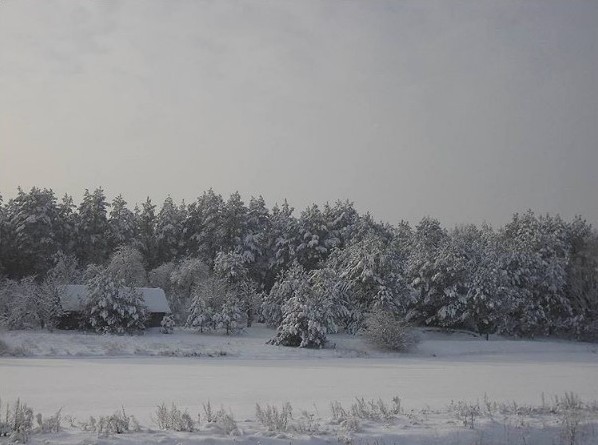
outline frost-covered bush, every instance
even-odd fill
[[[61,429],[62,411],[60,408],[53,416],[47,417],[44,419],[41,413],[36,414],[35,419],[36,417],[37,426],[36,431],[42,433],[58,433]]]
[[[161,323],[161,327],[160,332],[164,334],[172,334],[175,326],[176,324],[172,316],[170,315],[166,315],[162,318]]]
[[[26,443],[29,439],[29,437],[33,431],[33,410],[23,403],[18,399],[11,408],[9,404],[6,404],[4,413],[2,413],[2,404],[0,399],[0,436],[8,437],[11,442]]]
[[[280,410],[276,407],[268,404],[263,408],[258,404],[256,404],[256,417],[259,422],[266,427],[268,431],[285,432],[290,428],[290,422],[292,419],[292,409],[291,404],[287,402]]]
[[[214,412],[209,402],[204,407],[204,411],[206,415],[206,420],[208,423],[206,426],[207,429],[211,429],[221,434],[232,436],[237,436],[241,434],[236,422],[232,413],[228,413],[222,408]]]
[[[163,403],[158,406],[155,415],[155,421],[160,429],[165,430],[170,430],[182,432],[192,432],[195,428],[194,422],[186,410],[182,411],[173,403],[170,409]]]
[[[408,324],[403,320],[397,317],[389,311],[378,310],[369,314],[366,318],[366,326],[363,332],[366,339],[375,347],[384,350],[404,352],[408,351],[414,348],[417,343],[417,337]]]
[[[140,426],[135,417],[126,413],[124,407],[120,411],[116,411],[113,415],[99,417],[97,433],[101,435],[120,434],[132,431],[137,432],[141,430]]]
[[[33,277],[28,277],[19,281],[13,280],[6,280],[0,281],[0,325],[9,329],[54,328],[61,313],[59,294],[60,286],[49,279],[40,284],[36,283]]]
[[[88,296],[83,310],[85,318],[91,328],[100,333],[114,333],[118,334],[131,333],[143,330],[147,312],[141,293],[131,287],[124,287],[122,281],[115,281],[107,272],[102,272],[87,283],[88,291]]]

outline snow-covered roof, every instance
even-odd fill
[[[150,313],[171,313],[171,311],[163,289],[159,288],[153,288],[139,287],[135,289],[141,292],[145,303]],[[80,311],[87,297],[88,291],[86,285],[66,285],[64,293],[61,296],[61,304],[64,311]]]

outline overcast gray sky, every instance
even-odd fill
[[[598,0],[453,1],[311,0],[281,1],[30,1],[0,0],[0,191],[6,199],[15,195],[17,187],[50,187],[59,195],[67,192],[79,199],[84,188],[104,187],[109,198],[121,192],[132,205],[150,195],[159,205],[167,194],[190,201],[210,186],[225,196],[238,189],[244,198],[262,193],[269,205],[286,198],[299,210],[309,204],[349,198],[360,211],[370,210],[376,218],[395,223],[403,218],[414,222],[430,214],[448,225],[465,222],[504,224],[514,212],[528,209],[570,216],[579,213],[598,226]]]

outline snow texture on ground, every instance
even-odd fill
[[[598,346],[590,344],[543,340],[527,341],[494,338],[489,341],[464,333],[424,332],[417,351],[407,354],[374,352],[359,336],[330,335],[334,349],[303,350],[265,345],[274,332],[258,325],[240,336],[200,335],[179,329],[174,335],[162,335],[155,331],[136,337],[102,336],[81,333],[5,332],[0,337],[9,347],[26,356],[0,358],[0,395],[5,402],[20,399],[47,416],[62,407],[63,413],[81,420],[90,416],[108,415],[123,406],[146,428],[144,432],[101,439],[91,433],[71,432],[33,437],[57,443],[196,443],[201,438],[214,443],[227,443],[233,440],[220,435],[147,431],[156,426],[152,419],[157,405],[175,403],[195,416],[206,402],[233,412],[245,433],[234,440],[251,443],[288,443],[290,439],[307,443],[339,443],[338,431],[312,438],[295,434],[271,442],[260,433],[255,433],[255,403],[281,405],[289,400],[297,413],[307,409],[323,420],[330,417],[330,402],[338,401],[347,406],[357,397],[388,400],[398,394],[404,406],[417,411],[422,422],[397,421],[390,425],[365,425],[365,432],[352,436],[353,443],[447,443],[552,443],[559,427],[558,420],[524,419],[531,436],[515,425],[511,428],[487,419],[471,432],[444,411],[452,400],[481,401],[485,395],[494,401],[539,404],[542,392],[548,398],[572,391],[587,401],[598,400]],[[477,440],[483,431],[496,442]],[[517,440],[507,441],[508,434],[519,435]]]

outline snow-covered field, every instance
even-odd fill
[[[172,335],[162,335],[155,331],[136,337],[100,336],[77,333],[3,332],[0,337],[11,351],[25,356],[0,358],[0,395],[5,402],[20,398],[37,411],[49,415],[62,407],[62,414],[75,417],[75,425],[93,416],[108,415],[123,407],[138,419],[144,431],[105,438],[69,426],[65,433],[32,435],[32,440],[51,443],[195,443],[199,440],[213,441],[234,440],[205,426],[199,433],[158,432],[154,421],[156,406],[163,402],[187,409],[194,419],[206,402],[233,413],[242,435],[234,438],[235,442],[266,443],[268,435],[255,420],[255,403],[280,405],[291,401],[296,419],[302,410],[310,411],[319,424],[317,438],[294,431],[281,432],[280,444],[291,441],[336,442],[350,438],[355,443],[529,443],[553,444],[562,439],[562,415],[513,415],[479,416],[474,429],[465,428],[456,410],[447,409],[452,400],[485,405],[484,399],[500,402],[540,405],[542,393],[547,401],[566,392],[574,392],[587,402],[598,400],[598,345],[560,341],[524,341],[495,338],[487,341],[465,333],[424,332],[417,351],[407,354],[373,352],[361,338],[345,335],[330,335],[334,349],[304,350],[265,345],[273,331],[257,326],[240,336],[198,335],[181,330]],[[359,397],[389,401],[395,396],[400,396],[403,413],[383,422],[361,420],[359,432],[349,431],[331,420],[330,402],[338,401],[347,408]],[[598,443],[597,411],[587,410],[584,422],[595,422],[584,427],[586,443]]]

